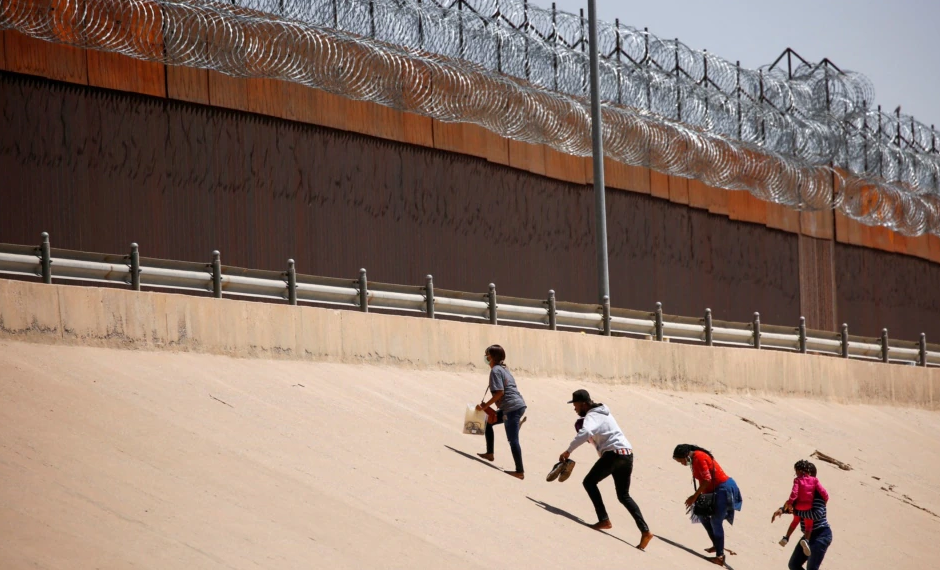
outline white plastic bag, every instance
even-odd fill
[[[483,435],[484,433],[487,417],[485,412],[481,410],[476,410],[475,405],[468,404],[465,413],[463,432],[465,434]]]

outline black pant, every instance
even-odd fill
[[[619,455],[610,451],[603,454],[594,465],[583,481],[583,485],[594,505],[599,522],[609,520],[598,486],[598,483],[609,476],[613,476],[616,492],[619,500],[626,508],[632,516],[641,532],[646,533],[649,529],[638,506],[629,493],[633,464],[633,455]]]

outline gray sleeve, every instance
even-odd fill
[[[490,371],[489,385],[491,393],[504,390],[505,388],[504,383],[505,385],[504,379],[499,368],[500,367],[495,367]]]

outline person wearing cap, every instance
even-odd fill
[[[603,530],[612,528],[601,494],[598,488],[598,483],[609,476],[613,478],[618,499],[626,508],[633,518],[642,535],[638,548],[644,550],[654,536],[650,531],[637,504],[629,493],[634,460],[632,447],[606,405],[593,402],[589,393],[582,389],[574,392],[571,400],[567,403],[573,404],[575,412],[583,419],[583,423],[566,451],[561,454],[559,458],[562,462],[566,461],[574,450],[587,441],[591,441],[595,447],[599,458],[585,478],[583,484],[594,506],[599,521],[590,527],[596,530]]]

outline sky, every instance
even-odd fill
[[[881,104],[885,112],[892,112],[899,104],[903,114],[913,115],[921,123],[940,125],[940,51],[935,40],[940,19],[940,0],[792,0],[773,2],[762,0],[671,0],[667,2],[640,2],[629,0],[597,0],[598,18],[612,22],[619,17],[622,25],[641,29],[647,26],[652,34],[665,38],[677,38],[692,49],[703,49],[730,61],[740,60],[743,67],[754,68],[771,63],[789,46],[810,62],[817,62],[826,57],[842,69],[864,73],[874,84],[877,104]],[[587,12],[587,0],[556,0],[557,9],[575,13],[582,8]],[[550,9],[551,1],[530,0],[531,4]]]

